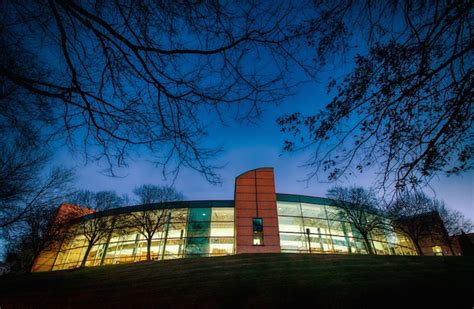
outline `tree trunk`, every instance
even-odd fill
[[[373,255],[374,253],[371,242],[370,241],[366,235],[363,235],[363,237],[365,244],[368,254]]]
[[[449,235],[448,237],[444,237],[446,238],[446,242],[451,252],[451,255],[454,256],[455,256],[455,253],[453,249],[451,239],[450,241]]]
[[[418,240],[414,240],[412,239],[415,246],[417,250],[419,255],[423,256],[424,254],[422,250]]]
[[[443,234],[444,241],[450,249],[452,257],[453,256],[455,256],[455,253],[453,249],[451,240],[449,236],[449,235],[444,228],[445,227],[441,227],[443,228],[442,234]]]
[[[147,239],[147,261],[151,261],[151,241],[152,241],[151,237]]]
[[[86,267],[85,266],[86,262],[91,249],[92,249],[93,245],[93,243],[89,243],[85,254],[80,266],[80,268]]]
[[[35,265],[36,260],[39,256],[39,253],[38,253],[34,255],[32,260],[30,262],[27,271],[26,269],[27,273],[31,273],[34,265]]]

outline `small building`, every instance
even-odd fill
[[[414,242],[415,247],[418,253],[425,256],[439,256],[460,255],[460,250],[454,242],[452,237],[450,237],[438,212],[434,211],[415,216],[401,219],[396,222],[399,227],[404,231],[411,231],[411,233],[417,236],[419,240],[418,243]]]

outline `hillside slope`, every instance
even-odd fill
[[[68,271],[4,276],[0,278],[0,305],[2,309],[13,307],[134,307],[188,308],[245,307],[292,307],[299,304],[309,308],[388,307],[412,307],[419,304],[424,307],[471,308],[474,304],[474,258],[462,257],[422,257],[286,254],[260,254],[220,257],[173,260],[149,263],[107,266]]]

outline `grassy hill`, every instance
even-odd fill
[[[97,267],[78,270],[4,276],[0,277],[0,305],[2,309],[13,307],[88,307],[143,307],[178,308],[293,307],[298,304],[307,308],[399,307],[404,308],[413,306],[455,308],[472,308],[474,304],[474,258],[464,257],[422,257],[286,254],[259,254],[208,258],[185,259],[146,263]]]

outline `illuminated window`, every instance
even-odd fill
[[[277,206],[278,215],[298,216],[301,216],[301,208],[300,203],[290,202],[279,202],[278,201]]]
[[[434,255],[438,256],[442,256],[443,255],[442,248],[439,246],[434,246],[433,245],[432,250],[434,254]]]
[[[263,219],[261,218],[253,218],[253,245],[258,246],[262,246],[264,245],[263,238]]]
[[[234,209],[232,208],[212,208],[211,219],[211,221],[215,222],[218,221],[222,221],[233,222],[234,220]]]

